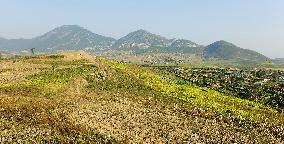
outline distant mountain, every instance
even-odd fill
[[[154,34],[151,33],[145,30],[141,30],[143,29],[136,31],[135,31],[128,34],[128,35],[117,40],[113,46],[114,49],[125,50],[145,49],[152,48],[163,48],[169,46],[171,42],[172,41],[164,37]]]
[[[132,32],[116,41],[114,45],[112,46],[113,48],[114,49],[127,51],[131,51],[137,54],[148,53],[185,53],[200,54],[203,52],[204,46],[199,45],[189,40],[181,39],[176,39],[178,40],[172,39],[168,39],[159,35],[154,34],[149,32],[145,30],[140,29],[140,30]]]
[[[284,58],[277,58],[272,61],[276,64],[279,64],[284,65]]]
[[[110,47],[111,47],[115,40],[115,39],[108,37],[103,36],[93,33],[92,32],[81,27],[76,25],[66,25],[56,28],[49,32],[41,36],[31,39],[14,39],[10,40],[4,39],[0,39],[0,50],[16,51],[20,51],[25,50],[32,48],[35,48],[40,51],[64,50],[68,50],[89,49],[106,49]]]
[[[181,39],[176,39],[178,40],[174,40],[171,44],[171,45],[166,48],[167,50],[165,51],[169,52],[173,52],[178,53],[176,52],[183,53],[187,53],[198,54],[202,54],[204,49],[204,46],[200,45],[197,44],[189,40]]]
[[[30,39],[5,39],[1,38],[0,41],[0,50],[4,51],[8,51],[12,52],[11,51],[15,52],[18,51],[18,52],[25,49],[30,45],[32,44],[32,40]]]
[[[66,25],[59,27],[39,37],[34,38],[33,40],[37,45],[34,47],[60,50],[80,49],[88,48],[103,48],[110,47],[115,40],[115,39],[109,37],[105,37],[94,33],[88,30],[76,25]]]
[[[258,62],[264,61],[270,59],[265,56],[261,54],[251,50],[241,48],[231,43],[221,40],[222,41],[218,41],[211,44],[204,48],[204,56],[207,58],[214,58],[226,60],[245,60],[260,61]]]
[[[71,50],[87,50],[93,53],[102,54],[106,53],[107,54],[128,53],[133,55],[146,54],[158,54],[162,53],[171,54],[182,54],[191,55],[195,57],[210,59],[253,61],[264,61],[270,59],[263,55],[251,50],[241,48],[231,43],[224,41],[218,41],[205,47],[189,40],[181,39],[169,39],[159,35],[154,34],[142,29],[132,32],[125,36],[117,40],[113,38],[96,34],[82,27],[75,25],[64,25],[54,29],[40,36],[30,39],[10,39],[0,38],[0,51],[6,51],[15,53],[20,52],[30,53],[30,48],[36,48],[36,52],[49,52]]]
[[[1,38],[0,36],[0,42],[2,42],[6,40],[5,38]]]

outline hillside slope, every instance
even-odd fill
[[[261,61],[259,62],[269,60],[269,58],[268,58],[263,55],[251,50],[245,49],[243,49],[231,43],[221,40],[222,41],[218,41],[211,44],[206,47],[204,53],[205,57],[209,58],[213,58],[229,60],[235,60],[237,59],[244,60]]]
[[[0,115],[1,143],[23,142],[21,143],[39,142],[62,143],[93,143],[97,142],[102,143],[152,143],[230,143],[283,143],[283,115],[270,108],[264,106],[260,104],[236,98],[205,88],[181,84],[174,77],[154,72],[149,69],[133,65],[124,64],[102,58],[90,56],[83,52],[59,54],[36,57],[24,57],[13,61],[9,60],[0,62],[4,67],[0,67]]]

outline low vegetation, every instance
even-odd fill
[[[202,87],[206,87],[217,91],[238,97],[243,99],[247,99],[261,103],[274,108],[281,112],[283,111],[284,104],[283,100],[284,90],[284,71],[279,70],[267,69],[244,69],[222,68],[209,68],[211,67],[203,68],[186,68],[174,66],[168,67],[170,66],[164,67],[160,66],[158,67],[152,67],[156,70],[170,74],[174,74],[178,79],[179,83],[188,84],[194,84]]]

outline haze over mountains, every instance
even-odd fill
[[[10,39],[0,38],[0,51],[4,51],[16,53],[24,52],[28,52],[31,48],[35,48],[39,52],[52,52],[70,50],[87,50],[94,53],[109,51],[125,51],[133,53],[131,54],[160,53],[186,53],[198,55],[205,57],[203,58],[228,59],[235,59],[259,61],[264,61],[270,59],[265,56],[254,51],[246,49],[241,48],[235,45],[225,41],[218,41],[211,44],[212,45],[204,46],[200,45],[189,40],[181,39],[169,39],[159,35],[153,34],[145,30],[140,30],[132,32],[125,36],[117,40],[113,38],[100,35],[94,33],[86,29],[76,25],[65,25],[54,29],[40,36],[30,39]]]

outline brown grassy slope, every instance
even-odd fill
[[[180,100],[165,95],[146,86],[143,82],[132,75],[124,72],[113,69],[97,60],[89,57],[88,65],[91,63],[97,65],[97,69],[93,71],[75,77],[54,95],[50,96],[37,95],[33,89],[29,91],[27,87],[23,87],[25,94],[18,94],[6,92],[0,88],[0,143],[15,142],[23,143],[38,142],[44,143],[47,142],[56,143],[85,142],[115,143],[119,142],[134,143],[144,143],[148,142],[161,143],[171,142],[174,143],[207,143],[211,142],[216,143],[230,143],[234,142],[241,143],[281,143],[283,139],[283,131],[279,131],[281,128],[274,127],[269,124],[260,124],[249,122],[242,122],[227,116],[222,116],[215,113],[199,107],[191,105]],[[35,60],[22,63],[23,68],[31,63]],[[77,63],[71,67],[83,66],[85,63]],[[41,60],[42,64],[51,67],[51,64],[44,64],[45,60]],[[21,75],[19,79],[25,80],[25,75]],[[12,64],[9,70],[17,69]],[[62,65],[67,64],[63,62]]]

